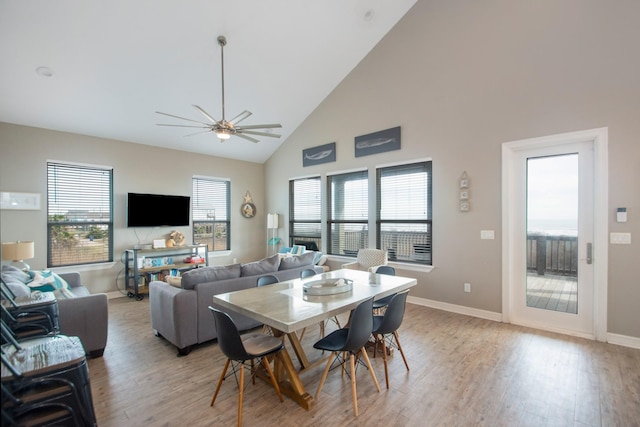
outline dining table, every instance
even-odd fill
[[[319,359],[312,362],[304,350],[297,332],[334,316],[351,311],[360,303],[370,298],[379,299],[409,289],[417,284],[416,278],[386,275],[351,269],[339,269],[304,278],[290,280],[243,290],[214,295],[213,303],[224,309],[241,314],[271,327],[276,336],[287,337],[299,363],[296,368],[286,347],[274,357],[274,373],[282,393],[291,398],[308,411],[316,404],[313,398],[306,390],[300,376],[325,361],[327,356],[318,351]],[[314,294],[323,291],[336,293],[318,295]],[[331,284],[336,284],[335,289],[331,288]]]

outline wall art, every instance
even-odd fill
[[[369,155],[401,149],[401,134],[400,127],[395,127],[366,135],[355,137],[355,157],[359,157]]]
[[[40,210],[40,193],[26,193],[4,192],[0,192],[0,209],[25,210]]]
[[[332,162],[336,162],[336,143],[335,142],[331,143],[302,150],[303,167],[311,166],[324,163]]]

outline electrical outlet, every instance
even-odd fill
[[[471,292],[471,284],[469,283],[464,283],[464,292],[469,293]]]

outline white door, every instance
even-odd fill
[[[594,267],[596,262],[607,260],[595,258],[595,217],[594,156],[595,140],[578,133],[573,139],[564,134],[541,139],[507,143],[509,154],[506,158],[509,181],[503,189],[503,197],[509,205],[505,240],[509,252],[506,279],[503,288],[508,296],[506,307],[509,322],[532,327],[586,337],[595,337],[596,290],[594,284]]]

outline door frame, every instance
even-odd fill
[[[594,262],[593,279],[593,335],[585,337],[607,342],[608,238],[608,127],[599,128],[507,142],[502,144],[502,322],[511,323],[511,314],[513,306],[511,285],[515,280],[514,258],[515,235],[522,230],[516,230],[515,211],[513,205],[517,200],[510,196],[515,193],[516,174],[514,164],[517,152],[525,150],[549,147],[576,142],[592,141],[594,151],[594,168],[593,172],[594,186],[594,214],[593,258]],[[554,330],[552,332],[571,333],[565,330]]]

